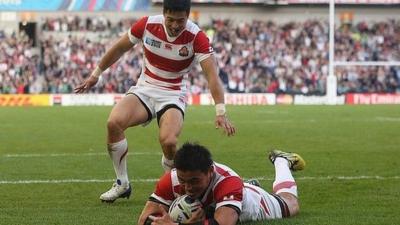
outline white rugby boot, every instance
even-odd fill
[[[102,202],[113,203],[116,199],[121,198],[125,198],[129,199],[130,196],[132,191],[131,185],[129,184],[126,186],[122,186],[120,180],[118,180],[112,185],[111,189],[104,193],[100,196],[100,199]]]

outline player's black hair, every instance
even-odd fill
[[[177,170],[186,171],[200,171],[205,173],[209,170],[213,163],[212,157],[210,151],[205,147],[196,143],[191,143],[187,142],[181,146],[175,154],[174,163]]]
[[[164,13],[167,12],[180,12],[185,11],[188,13],[190,12],[191,4],[191,0],[163,0],[163,9]]]

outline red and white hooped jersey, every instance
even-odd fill
[[[239,217],[240,221],[253,221],[277,218],[281,218],[282,216],[279,204],[275,198],[264,190],[251,184],[243,183],[242,179],[230,168],[224,165],[214,162],[214,176],[201,200],[204,207],[211,205],[217,209],[222,206],[227,205],[232,205],[238,208],[241,212]],[[179,182],[177,176],[176,169],[174,169],[170,172],[163,175],[158,182],[155,191],[151,196],[151,197],[166,205],[170,205],[174,199],[184,194],[185,191],[183,186]]]
[[[216,209],[224,205],[231,205],[235,206],[240,210],[242,209],[243,187],[244,187],[242,179],[232,170],[228,167],[222,164],[214,163],[214,175],[211,182],[202,198],[200,200],[204,206],[215,205]],[[170,172],[163,175],[158,182],[155,192],[150,196],[167,205],[170,205],[174,199],[184,194],[185,192],[184,187],[179,183],[175,167]]]
[[[186,28],[176,37],[170,37],[166,31],[163,15],[143,17],[132,26],[128,32],[129,40],[135,44],[141,42],[143,43],[144,61],[142,68],[142,73],[137,84],[159,88],[166,90],[178,90],[182,91],[186,90],[185,81],[187,74],[195,61],[201,62],[212,54],[213,50],[205,33],[201,31],[199,27],[190,20],[187,21]]]

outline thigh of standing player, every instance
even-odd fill
[[[175,105],[169,105],[168,109],[163,112],[159,119],[159,140],[163,150],[164,155],[166,158],[171,160],[175,154],[177,142],[178,142],[178,138],[181,132],[183,124],[183,111]]]
[[[123,98],[115,105],[110,114],[107,122],[108,134],[108,143],[114,143],[119,141],[125,138],[124,131],[129,127],[138,125],[144,123],[149,120],[149,114],[146,108],[136,95],[130,94]]]

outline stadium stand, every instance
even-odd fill
[[[291,22],[280,24],[270,21],[234,22],[230,20],[214,19],[205,29],[213,44],[220,69],[220,76],[227,90],[232,93],[278,93],[316,95],[323,95],[325,91],[325,84],[328,73],[328,21],[310,19],[299,22]],[[42,37],[38,47],[34,47],[31,41],[22,33],[7,35],[0,31],[0,93],[68,93],[89,74],[105,51],[121,33],[126,32],[135,19],[123,19],[114,23],[104,17],[83,17],[71,16],[45,18],[40,24]],[[400,20],[388,20],[377,22],[360,22],[353,24],[343,24],[337,28],[335,35],[336,42],[335,55],[337,61],[400,61]],[[336,68],[338,80],[338,94],[351,93],[391,93],[400,92],[400,66],[372,66],[366,67],[352,66]],[[100,82],[91,92],[98,93],[123,93],[136,82],[141,69],[141,48],[136,46],[129,54],[125,54],[120,61],[104,73]],[[207,91],[207,82],[197,66],[189,75],[192,93],[197,94]]]

